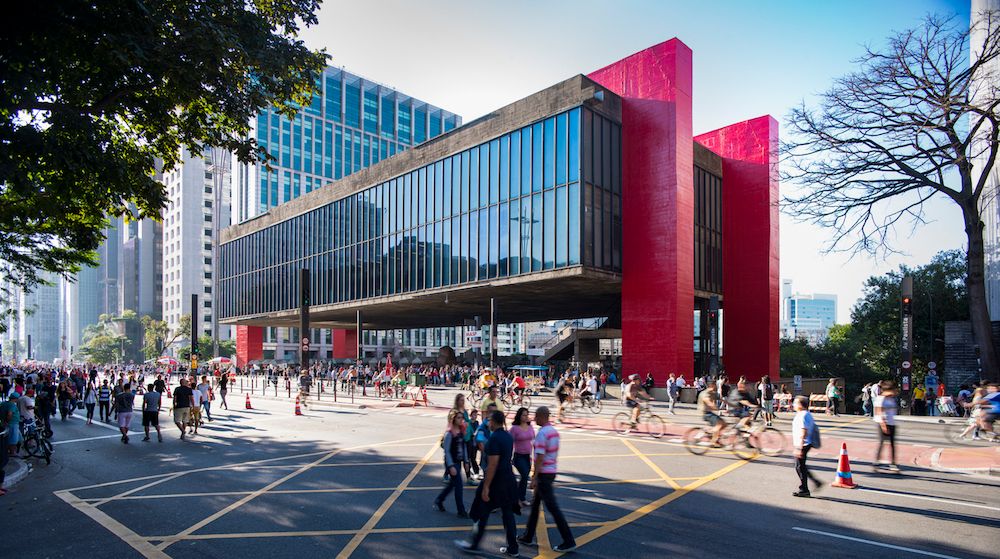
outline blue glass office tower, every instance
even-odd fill
[[[349,175],[408,148],[461,126],[461,119],[457,115],[340,69],[330,67],[320,77],[319,91],[292,121],[272,110],[260,113],[253,124],[253,131],[261,147],[273,158],[270,170],[264,163],[248,166],[239,164],[235,170],[234,205],[234,223],[242,222],[331,182]]]

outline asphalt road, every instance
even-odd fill
[[[33,473],[0,501],[8,529],[14,528],[22,536],[4,538],[5,557],[160,557],[193,558],[459,557],[451,541],[468,535],[469,523],[455,517],[452,499],[446,500],[447,514],[431,510],[431,501],[441,486],[441,452],[438,445],[446,411],[432,408],[363,409],[311,406],[298,418],[288,402],[257,399],[252,410],[215,411],[215,420],[189,441],[179,441],[176,426],[166,426],[164,443],[141,442],[141,434],[124,446],[112,427],[88,426],[77,418],[55,425],[57,443],[52,465],[37,464]],[[797,482],[789,457],[761,458],[747,463],[724,451],[693,457],[671,435],[658,440],[639,435],[620,437],[600,427],[617,408],[610,406],[585,429],[562,426],[561,474],[557,494],[580,545],[571,557],[779,557],[783,556],[892,558],[901,557],[997,557],[996,542],[1000,541],[1000,479],[938,472],[909,466],[898,476],[872,474],[863,457],[857,457],[854,476],[861,490],[827,488],[807,500],[791,497]],[[824,431],[861,441],[872,437],[872,426],[855,418],[823,419]],[[904,440],[917,444],[942,444],[941,430],[933,424],[916,424],[902,429]],[[555,557],[549,547],[561,541],[553,525],[539,534],[539,548],[521,548],[522,557]],[[837,462],[829,450],[812,462],[818,476],[832,481]],[[493,551],[503,544],[497,516],[483,547]],[[696,416],[688,409],[666,419],[677,424],[696,424]],[[450,402],[450,393],[434,391],[434,402]],[[471,503],[473,490],[467,487],[464,500]],[[242,409],[242,395],[229,396]],[[141,430],[137,413],[132,430]]]

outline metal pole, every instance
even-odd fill
[[[191,329],[190,334],[191,338],[190,359],[191,369],[190,373],[194,373],[197,366],[198,344],[198,318],[200,311],[198,307],[198,293],[191,294]]]
[[[489,344],[490,342],[489,353],[490,367],[494,368],[495,357],[497,348],[496,337],[496,331],[495,299],[491,296],[490,301],[490,327]]]
[[[901,362],[901,402],[909,402],[913,351],[913,311],[912,307],[913,289],[913,279],[910,275],[902,278],[901,287],[901,342],[900,346],[901,352],[900,358]]]
[[[309,367],[310,339],[310,271],[307,267],[300,270],[299,284],[300,282],[300,333],[301,337],[300,348],[300,366],[303,374],[307,374]]]

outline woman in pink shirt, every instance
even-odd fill
[[[526,495],[532,460],[533,444],[535,433],[530,421],[528,408],[522,407],[517,410],[510,432],[514,440],[514,452],[512,461],[519,474],[518,496],[522,507],[527,506]]]

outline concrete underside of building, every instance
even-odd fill
[[[723,363],[730,375],[778,377],[779,305],[777,183],[777,122],[767,115],[694,137],[692,133],[692,52],[684,43],[672,38],[585,76],[575,76],[418,146],[223,231],[223,321],[238,325],[238,361],[259,359],[259,327],[299,324],[297,268],[316,266],[316,255],[280,259],[290,239],[265,236],[342,200],[370,194],[378,186],[430,168],[443,160],[464,161],[465,152],[495,153],[493,146],[515,145],[510,135],[533,129],[535,138],[554,121],[556,164],[560,166],[559,123],[570,122],[569,176],[544,168],[546,183],[516,194],[512,178],[500,171],[501,196],[486,196],[478,213],[494,221],[518,201],[540,203],[559,220],[568,207],[559,205],[569,191],[569,257],[552,256],[548,238],[540,242],[527,260],[482,247],[469,258],[445,240],[418,241],[411,229],[393,238],[392,219],[373,212],[372,230],[379,229],[376,262],[357,260],[374,271],[362,284],[347,286],[347,295],[337,295],[343,283],[323,284],[330,276],[325,270],[311,280],[311,325],[334,328],[334,357],[353,356],[358,339],[354,328],[359,312],[364,330],[459,325],[476,315],[488,321],[491,297],[496,304],[496,321],[504,323],[607,315],[611,327],[621,326],[623,369],[627,372],[652,372],[660,381],[673,372],[689,377],[708,371],[718,340],[718,322],[708,303],[717,297],[724,314]],[[427,258],[434,272],[463,269],[461,279],[413,283],[413,273],[423,278],[423,268],[413,268],[403,244]],[[253,264],[260,250],[280,252],[275,275],[266,283]],[[503,229],[487,229],[488,242],[508,243]],[[462,216],[456,202],[456,217],[427,215],[431,227]],[[548,213],[517,222],[524,228],[548,218]],[[576,117],[583,133],[574,145],[572,127]],[[411,211],[393,206],[395,198],[378,212]],[[529,158],[542,168],[540,151]],[[400,279],[385,272],[386,266],[399,271]],[[573,148],[582,152],[574,169]],[[490,169],[483,163],[483,180],[488,181]],[[565,219],[554,234],[562,235]],[[332,292],[335,300],[320,300]]]

